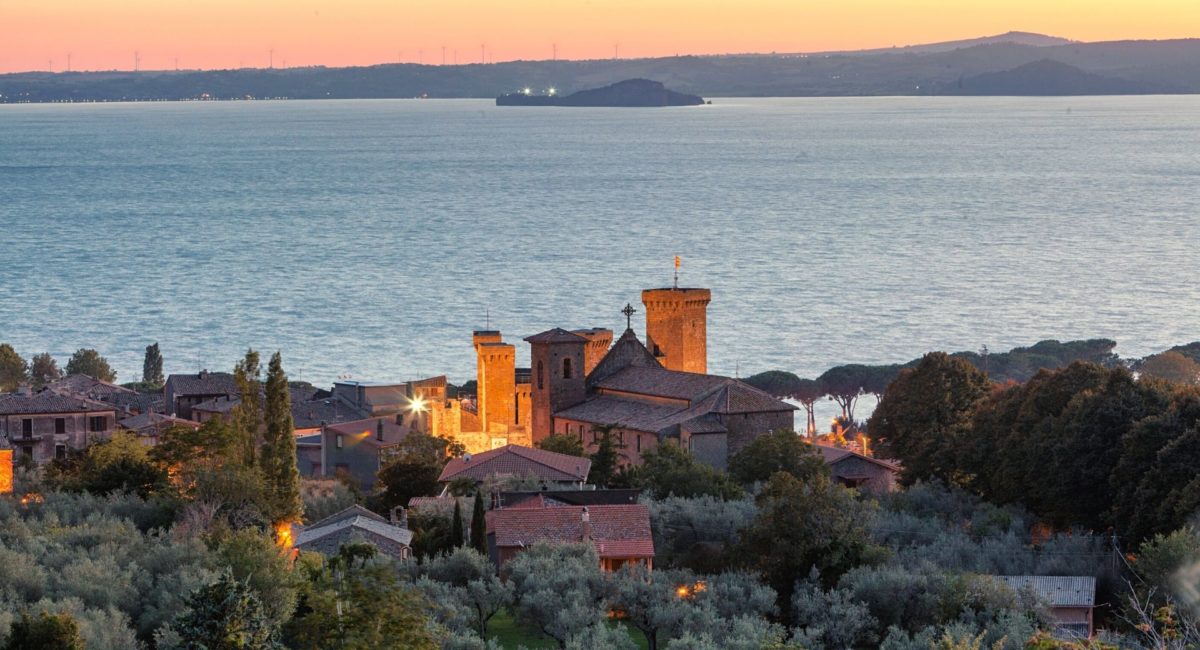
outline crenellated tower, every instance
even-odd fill
[[[646,330],[647,348],[666,369],[707,374],[706,311],[711,299],[711,290],[702,288],[663,288],[643,290],[642,301],[646,310]]]

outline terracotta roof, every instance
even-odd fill
[[[584,337],[560,328],[554,328],[526,338],[524,340],[530,343],[575,343],[584,344],[589,341]]]
[[[640,489],[606,489],[602,490],[557,490],[510,492],[499,492],[497,497],[502,508],[525,507],[535,503],[550,506],[575,505],[573,506],[594,505],[637,504],[641,493]]]
[[[188,374],[172,374],[167,379],[175,396],[234,395],[240,394],[232,374],[220,372],[204,372],[200,373]]]
[[[146,412],[121,420],[118,424],[123,428],[135,431],[140,431],[150,427],[160,430],[164,430],[176,426],[181,426],[196,429],[200,427],[201,423],[154,412]]]
[[[439,477],[439,482],[447,482],[459,478],[469,478],[479,481],[495,474],[506,475],[533,475],[542,480],[569,482],[586,481],[591,464],[589,459],[533,448],[511,445],[499,448],[450,460]]]
[[[667,425],[661,424],[667,419],[681,412],[680,405],[673,406],[611,396],[599,396],[555,413],[554,417],[581,421],[599,425],[617,424],[622,428],[653,433],[657,433]]]
[[[1030,590],[1041,600],[1053,607],[1093,607],[1095,602],[1096,578],[1091,576],[996,576],[1016,591]]]
[[[53,391],[57,393],[85,397],[102,401],[110,395],[119,394],[126,394],[137,395],[136,391],[91,377],[84,374],[72,374],[47,384],[44,389]]]
[[[899,472],[902,469],[897,465],[888,461],[867,456],[849,449],[818,444],[813,444],[821,454],[826,464],[831,465],[835,464],[849,457],[856,457],[869,462],[883,467],[890,470]]]
[[[0,395],[0,415],[11,414],[41,414],[64,413],[97,412],[116,412],[113,406],[99,402],[74,396],[64,395],[50,391],[44,391],[31,395],[25,395],[18,393],[4,394]]]
[[[423,506],[428,507],[436,507],[449,505],[451,508],[453,505],[453,499],[446,497],[411,497],[407,505],[408,509],[418,509]]]
[[[497,547],[521,547],[541,542],[558,543],[578,543],[583,541],[583,512],[588,513],[592,541],[601,558],[654,557],[654,550],[648,508],[641,504],[579,506],[565,505],[537,508],[508,508],[492,510],[486,514],[488,534],[493,535]]]

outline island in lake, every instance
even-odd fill
[[[644,79],[629,79],[600,88],[584,90],[565,96],[558,95],[552,90],[543,94],[533,94],[529,89],[519,92],[505,94],[496,98],[496,106],[561,106],[584,107],[649,107],[701,105],[707,103],[702,97],[676,92],[668,89],[660,82]]]

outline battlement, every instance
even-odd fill
[[[706,321],[708,305],[711,301],[711,290],[703,288],[660,288],[643,290],[642,301],[646,309],[646,330],[647,348],[667,369],[703,374],[707,373]]]

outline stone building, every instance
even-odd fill
[[[868,456],[846,448],[823,445],[815,445],[829,469],[833,479],[849,487],[859,488],[877,495],[893,491],[896,489],[900,468],[894,463]]]
[[[486,515],[488,555],[500,572],[508,561],[530,546],[537,543],[558,544],[587,543],[596,549],[601,569],[607,572],[616,571],[628,564],[640,564],[652,569],[655,554],[648,507],[642,504],[576,506],[572,505],[549,505],[535,500],[512,507],[492,509]]]
[[[366,543],[372,545],[382,554],[398,560],[406,559],[410,556],[413,534],[407,527],[406,519],[403,515],[390,521],[379,515],[360,506],[355,505],[298,530],[294,538],[294,548],[301,551],[317,552],[329,557],[337,554],[343,544]]]
[[[352,422],[325,425],[319,434],[319,460],[315,461],[306,453],[308,437],[297,438],[298,467],[303,475],[328,477],[341,475],[354,480],[362,490],[373,489],[379,471],[385,462],[387,451],[396,447],[412,430],[409,426],[397,423],[395,416],[383,416]]]
[[[45,391],[33,393],[27,389],[23,392],[0,395],[0,431],[14,448],[17,455],[26,457],[38,464],[66,456],[67,449],[83,449],[93,442],[108,439],[117,428],[117,409],[111,405],[92,400]]]
[[[201,403],[220,398],[228,400],[239,397],[239,391],[233,375],[229,373],[211,372],[204,370],[199,373],[191,374],[173,374],[167,377],[164,387],[164,407],[167,414],[186,419],[193,419],[192,407]]]

